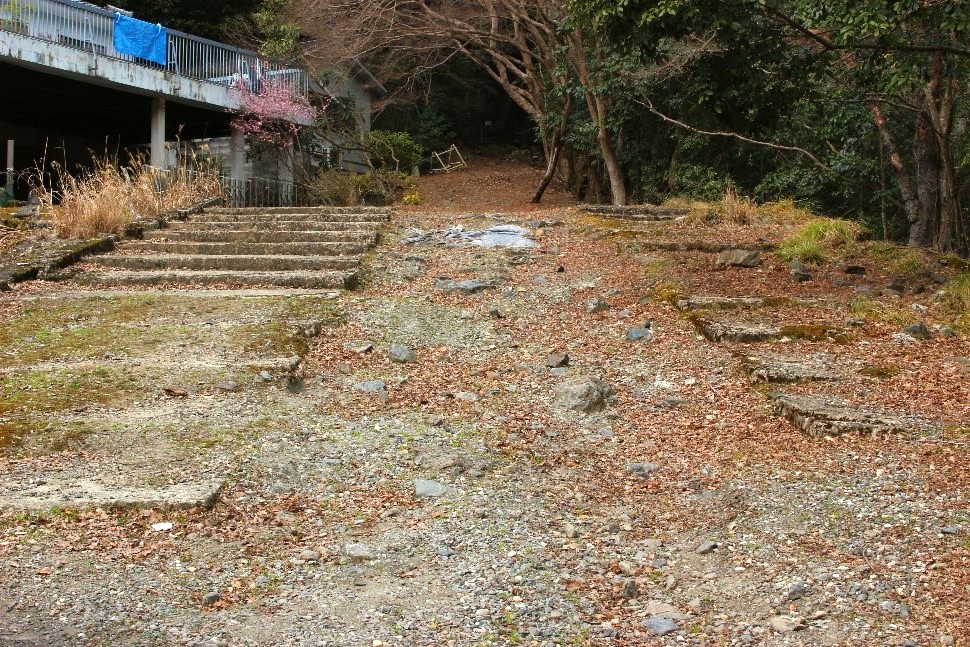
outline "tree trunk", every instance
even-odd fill
[[[916,221],[911,223],[909,239],[909,246],[928,247],[933,246],[938,233],[940,210],[940,157],[936,139],[925,114],[921,113],[917,118],[916,134],[914,141],[914,158],[916,166],[916,184],[918,203],[918,216]]]
[[[918,222],[920,216],[919,201],[916,193],[913,188],[912,180],[906,171],[893,134],[889,128],[884,115],[878,103],[874,101],[869,101],[868,106],[872,114],[879,133],[887,152],[894,175],[902,196],[905,213],[912,229],[913,225]]]
[[[532,198],[532,203],[536,204],[540,203],[544,193],[555,175],[559,162],[562,150],[561,141],[568,126],[571,110],[572,102],[571,97],[566,100],[564,108],[563,115],[559,123],[554,130],[550,144],[551,151],[547,156],[547,167],[544,175],[537,189]]]

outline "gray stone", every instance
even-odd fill
[[[917,339],[928,339],[932,337],[932,332],[924,323],[920,322],[904,327],[901,332]]]
[[[788,633],[805,628],[804,620],[800,618],[794,618],[787,616],[773,616],[769,622],[771,627],[778,633]]]
[[[804,582],[797,582],[790,588],[786,597],[788,601],[794,601],[804,597],[810,593],[810,587]]]
[[[653,463],[629,463],[627,466],[628,470],[638,477],[647,478],[654,472],[658,471],[661,467],[657,464]]]
[[[585,308],[588,313],[598,313],[609,309],[610,305],[607,301],[597,297],[587,300],[585,304]]]
[[[264,382],[272,381],[273,377],[271,373],[265,370],[258,373],[255,379],[257,383]]]
[[[356,353],[361,354],[372,352],[374,348],[373,344],[368,342],[353,344],[355,343],[349,343],[345,345],[346,349]]]
[[[217,391],[228,392],[234,392],[238,390],[239,384],[233,381],[224,381],[216,385],[215,388]]]
[[[790,268],[790,275],[793,280],[797,282],[805,282],[811,280],[812,276],[807,267],[800,261],[796,259],[791,262],[789,266]]]
[[[415,353],[410,349],[402,344],[392,343],[389,348],[388,353],[388,357],[392,362],[405,363],[413,362],[417,359]]]
[[[439,482],[434,480],[414,479],[414,496],[421,498],[437,498],[443,496],[447,490],[446,486]]]
[[[710,553],[715,550],[719,546],[717,542],[709,541],[705,541],[696,548],[695,552],[702,555]]]
[[[319,554],[315,551],[311,549],[302,549],[299,554],[299,558],[305,561],[310,563],[314,563],[319,562]]]
[[[719,266],[732,266],[748,268],[754,267],[762,263],[761,252],[756,250],[736,249],[730,249],[719,252],[716,263]]]
[[[455,399],[468,402],[477,402],[480,398],[480,396],[474,393],[468,392],[458,392],[454,394]]]
[[[221,595],[218,591],[214,591],[209,593],[203,598],[202,603],[203,606],[211,606],[220,601],[221,599]]]
[[[844,273],[852,275],[866,275],[866,268],[862,266],[849,264],[844,269]]]
[[[641,621],[641,626],[647,629],[657,636],[663,636],[678,631],[679,629],[678,625],[671,619],[654,616]]]
[[[557,377],[565,377],[569,372],[568,368],[564,367],[555,368],[550,370],[550,375]]]
[[[615,390],[597,378],[587,377],[578,377],[558,385],[555,389],[556,401],[562,408],[583,413],[589,413],[601,410],[606,407],[608,398],[615,394]]]
[[[364,392],[375,393],[385,391],[386,387],[385,381],[377,380],[371,380],[359,383],[355,385],[356,389]]]
[[[544,365],[549,368],[559,368],[568,366],[570,359],[568,353],[552,353],[547,358]]]
[[[949,634],[941,634],[939,640],[940,640],[940,644],[946,647],[949,647],[955,644],[955,640],[953,636]]]
[[[349,542],[343,546],[342,553],[353,562],[363,562],[375,559],[376,555],[372,548],[365,544],[357,542]]]
[[[940,532],[943,534],[952,535],[957,535],[959,532],[959,526],[951,525],[953,526],[948,526],[941,528]]]
[[[629,329],[626,334],[626,340],[630,342],[639,342],[648,343],[655,338],[655,333],[651,327],[640,327]]]
[[[65,480],[49,477],[45,480],[38,480],[23,488],[15,488],[8,483],[0,495],[0,512],[7,510],[41,510],[53,508],[66,508],[79,509],[117,507],[129,508],[174,509],[188,509],[196,507],[211,508],[219,498],[223,485],[222,479],[210,479],[194,483],[190,482],[156,487],[132,486],[98,483],[93,480]]]
[[[956,331],[952,327],[945,325],[939,325],[938,330],[939,334],[945,338],[956,338],[958,335]]]
[[[489,282],[478,280],[468,280],[456,281],[448,279],[439,279],[434,286],[437,289],[450,293],[459,293],[467,295],[475,294],[490,289],[494,289],[495,285]]]
[[[504,319],[505,315],[497,308],[490,308],[489,313],[490,317],[494,319]]]
[[[632,578],[625,580],[622,588],[621,595],[624,598],[629,599],[633,599],[637,597],[638,593],[638,588],[635,579]]]

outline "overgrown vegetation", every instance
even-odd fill
[[[853,223],[843,220],[827,218],[817,218],[809,221],[781,244],[776,252],[779,257],[786,261],[798,260],[807,263],[822,263],[829,259],[836,251],[845,250],[854,243],[859,231],[859,227]]]
[[[366,205],[383,206],[403,201],[407,198],[408,203],[415,204],[419,200],[413,180],[409,175],[392,170],[376,169],[367,173],[360,174],[334,169],[320,171],[312,180],[309,188],[311,196],[322,204],[333,206],[345,206]]]
[[[173,172],[159,171],[137,159],[129,166],[121,167],[113,160],[93,158],[93,169],[76,175],[69,173],[57,163],[53,164],[53,174],[48,174],[39,169],[33,172],[34,186],[43,209],[48,215],[59,235],[66,238],[84,238],[107,234],[119,234],[136,216],[153,218],[203,200],[221,196],[223,189],[218,176],[201,173],[192,173],[183,167]]]

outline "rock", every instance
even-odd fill
[[[417,359],[415,353],[410,349],[402,344],[392,343],[389,348],[388,355],[389,359],[393,362],[400,363],[406,363],[413,362]]]
[[[306,562],[313,563],[319,562],[319,554],[315,551],[311,549],[302,549],[299,554],[299,558]]]
[[[421,498],[437,498],[443,496],[447,490],[446,486],[437,481],[432,480],[414,479],[414,496]]]
[[[549,368],[556,368],[565,367],[569,365],[570,356],[566,353],[552,353],[547,358],[544,365]]]
[[[478,280],[468,280],[456,281],[448,279],[439,279],[434,285],[435,288],[450,293],[459,293],[469,295],[475,294],[488,289],[494,289],[495,285],[489,282]]]
[[[258,373],[255,379],[256,383],[263,383],[267,382],[272,381],[273,377],[271,373],[265,370]]]
[[[914,303],[909,307],[915,312],[919,314],[927,314],[928,310],[927,306],[918,303]]]
[[[778,383],[823,380],[836,380],[842,376],[836,371],[830,368],[834,361],[830,356],[789,356],[766,352],[746,352],[738,354],[742,369],[753,382],[761,382]]]
[[[800,618],[794,618],[787,616],[773,616],[769,622],[771,627],[778,633],[788,633],[805,628],[804,620]]]
[[[474,393],[466,392],[458,392],[454,394],[455,399],[467,402],[477,402],[480,398],[480,396]]]
[[[497,308],[491,308],[489,311],[489,316],[494,319],[504,319],[505,315]]]
[[[734,249],[730,249],[722,251],[718,254],[716,262],[717,266],[732,266],[748,268],[754,267],[761,264],[762,261],[761,252],[756,250]]]
[[[952,327],[945,325],[940,325],[937,329],[940,335],[945,338],[955,338],[958,336],[956,331]]]
[[[218,591],[214,591],[209,593],[203,598],[202,603],[203,606],[211,606],[220,601],[222,597]]]
[[[719,546],[717,542],[709,541],[705,541],[698,546],[695,551],[698,554],[702,555],[710,553],[715,550]]]
[[[804,597],[810,593],[810,587],[804,582],[797,582],[790,588],[786,597],[787,601],[794,601]]]
[[[904,327],[901,332],[910,336],[916,339],[928,339],[932,337],[932,332],[924,323],[920,322]]]
[[[550,370],[550,375],[557,377],[564,377],[569,374],[568,368],[564,367],[557,367],[559,368],[554,368]]]
[[[655,338],[655,333],[651,327],[639,327],[629,329],[626,334],[626,340],[630,342],[639,342],[648,343]]]
[[[654,616],[641,621],[641,625],[657,636],[663,636],[678,631],[679,629],[678,625],[671,619]]]
[[[843,270],[845,274],[854,275],[866,275],[866,268],[862,266],[856,265],[847,265]]]
[[[957,535],[959,532],[959,526],[947,526],[940,529],[941,534],[952,535]]]
[[[572,539],[579,538],[580,534],[577,528],[573,525],[567,523],[564,527],[564,535],[568,538]]]
[[[638,588],[635,579],[631,578],[624,581],[622,589],[621,596],[626,599],[633,599],[637,597],[638,593]]]
[[[955,640],[953,636],[948,634],[941,634],[939,640],[940,640],[940,644],[944,646],[949,647],[955,644]]]
[[[601,410],[606,407],[608,398],[615,394],[615,390],[597,378],[587,377],[578,377],[558,385],[555,390],[556,400],[562,408],[583,413],[589,413]]]
[[[811,280],[812,276],[805,265],[800,261],[796,259],[789,264],[791,278],[797,282],[803,282]]]
[[[602,299],[597,297],[587,300],[585,304],[585,308],[587,312],[592,314],[602,312],[610,308],[610,304]]]
[[[373,344],[368,342],[361,343],[346,343],[344,348],[358,354],[362,354],[372,352],[374,348]]]
[[[377,393],[385,391],[386,387],[385,382],[379,380],[363,381],[355,385],[356,389],[364,392]]]
[[[215,390],[223,392],[234,392],[238,390],[239,384],[233,381],[225,381],[221,382],[215,386]]]
[[[365,544],[357,542],[349,542],[342,547],[342,553],[353,562],[362,562],[375,559],[376,555],[372,548]]]
[[[627,466],[628,470],[638,477],[647,478],[654,472],[660,470],[660,465],[653,463],[629,463]]]

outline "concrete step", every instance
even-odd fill
[[[371,243],[376,242],[376,231],[268,231],[251,230],[186,231],[179,229],[166,229],[145,233],[145,240],[162,240],[191,242],[250,243],[333,242],[348,242]]]
[[[203,271],[183,270],[137,271],[120,271],[93,272],[80,275],[74,279],[81,284],[100,287],[121,286],[148,286],[171,285],[210,286],[243,286],[247,287],[268,286],[313,289],[351,289],[357,285],[357,271],[302,271],[268,272],[210,270]]]
[[[353,222],[384,223],[389,220],[389,214],[352,212],[340,213],[265,213],[259,212],[238,214],[230,213],[214,213],[207,211],[206,213],[195,215],[190,218],[190,222],[228,222],[260,223],[282,221],[304,220],[310,222]]]
[[[324,206],[314,206],[312,207],[213,207],[205,209],[205,213],[222,214],[342,214],[371,214],[389,216],[392,211],[389,207],[352,206],[346,207]]]
[[[226,256],[249,255],[295,255],[299,256],[318,255],[326,256],[343,255],[359,255],[367,251],[372,245],[361,242],[295,242],[273,243],[217,242],[149,241],[127,243],[120,249],[129,253],[165,253],[189,255],[219,255]]]
[[[370,232],[379,230],[380,223],[368,221],[337,221],[297,220],[275,220],[259,222],[251,222],[218,220],[210,221],[190,221],[179,224],[171,230],[190,231],[237,230],[255,229],[261,231],[339,231]]]
[[[360,256],[309,256],[265,255],[261,256],[243,255],[234,256],[221,255],[152,254],[154,255],[108,255],[97,258],[96,262],[100,265],[108,268],[130,270],[150,270],[173,269],[198,270],[266,271],[299,271],[348,270],[356,268],[360,263]]]

